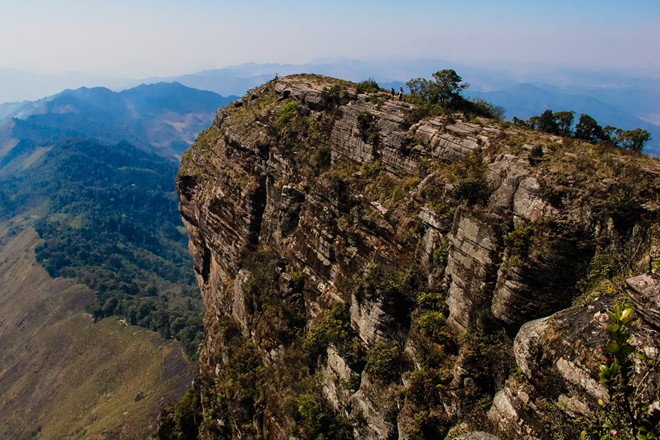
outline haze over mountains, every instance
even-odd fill
[[[32,102],[0,105],[0,123],[4,122],[5,131],[10,126],[16,138],[23,140],[30,139],[37,143],[64,136],[73,137],[93,138],[102,142],[114,143],[126,141],[137,147],[147,150],[159,151],[161,155],[180,155],[194,139],[195,135],[208,125],[208,115],[232,100],[211,92],[192,89],[177,83],[159,83],[148,85],[143,85],[119,92],[100,87],[69,90]]]
[[[471,85],[467,92],[469,96],[480,97],[505,108],[507,119],[515,117],[523,119],[540,114],[549,107],[552,111],[574,110],[576,114],[587,113],[603,125],[612,125],[625,129],[642,128],[651,132],[653,138],[646,147],[647,153],[660,155],[660,80],[654,70],[637,72],[576,69],[536,65],[487,68],[434,59],[410,59],[394,58],[375,60],[333,59],[316,60],[306,64],[263,64],[251,63],[171,77],[156,77],[133,81],[126,79],[101,79],[72,74],[46,77],[14,71],[0,70],[0,80],[5,84],[13,85],[0,94],[0,102],[19,99],[30,91],[44,90],[44,84],[52,83],[54,87],[100,84],[116,89],[138,84],[174,81],[196,89],[212,91],[225,96],[243,94],[249,89],[268,81],[277,75],[300,73],[316,73],[359,81],[372,77],[383,87],[399,87],[413,77],[429,77],[432,72],[451,66]],[[17,106],[5,104],[0,106],[0,118]],[[54,93],[60,89],[55,88],[48,93]],[[31,99],[42,97],[32,95]]]
[[[251,64],[171,78],[153,78],[136,87],[117,92],[104,87],[86,87],[64,91],[40,100],[0,104],[0,277],[0,309],[18,311],[0,325],[0,345],[9,355],[0,366],[0,384],[19,384],[0,398],[0,417],[18,413],[16,408],[30,407],[30,416],[10,418],[3,434],[16,437],[41,433],[52,438],[103,432],[146,432],[153,427],[144,426],[166,400],[179,397],[190,376],[191,369],[178,345],[165,339],[177,339],[187,354],[193,358],[202,338],[202,311],[176,203],[173,183],[182,153],[201,131],[210,126],[217,109],[231,102],[237,94],[277,76],[306,70],[358,80],[374,77],[382,87],[398,87],[410,78],[429,75],[447,65],[437,60],[393,61],[380,65],[344,60],[304,65]],[[508,77],[506,72],[459,66],[455,68],[471,86],[470,93],[507,108],[507,116],[526,118],[547,108],[589,113],[603,124],[614,124],[623,128],[644,127],[653,132],[655,145],[660,137],[657,126],[643,120],[656,121],[658,88],[652,80],[637,81],[623,76],[604,76],[586,85],[577,74],[569,82],[536,73],[537,83],[525,83],[526,77]],[[33,397],[35,383],[28,375],[35,371],[50,371],[46,382],[39,382],[39,388],[58,391]],[[80,384],[55,379],[83,369],[91,379]],[[60,400],[85,402],[86,408],[58,406]],[[130,371],[137,368],[149,377],[135,377]],[[149,390],[143,404],[138,397],[143,389]],[[107,419],[96,418],[95,412],[109,414]],[[66,349],[81,356],[63,355]],[[102,400],[110,392],[114,399]]]
[[[162,405],[180,398],[191,380],[193,360],[202,337],[202,304],[197,293],[174,190],[179,154],[214,119],[216,110],[233,99],[171,83],[144,85],[118,93],[100,87],[69,90],[38,101],[2,107],[0,127],[0,310],[0,346],[4,354],[0,363],[0,415],[5,421],[0,438],[143,438],[153,431],[155,419]]]

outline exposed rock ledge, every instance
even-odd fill
[[[441,438],[455,425],[475,432],[462,438],[493,438],[481,430],[506,438],[551,438],[552,433],[570,430],[570,416],[591,414],[595,399],[605,397],[597,379],[597,347],[604,340],[602,309],[609,305],[602,299],[577,308],[568,308],[584,289],[617,291],[622,285],[595,277],[607,267],[629,267],[657,237],[658,212],[648,202],[659,194],[658,161],[522,129],[511,124],[451,113],[415,121],[415,105],[390,99],[387,93],[357,94],[355,84],[318,76],[304,75],[277,79],[249,92],[240,102],[219,111],[215,122],[184,156],[177,182],[182,215],[189,234],[195,269],[208,312],[196,389],[201,403],[199,436],[284,438],[313,435],[312,412],[332,408],[323,420],[336,420],[334,435],[361,438]],[[640,315],[657,326],[657,290],[644,278],[629,282],[635,293],[631,297]],[[656,333],[640,324],[636,340],[643,344]],[[533,147],[543,155],[531,161]],[[635,183],[644,175],[644,188]]]

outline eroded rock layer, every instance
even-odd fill
[[[201,437],[328,438],[443,438],[447,433],[464,438],[491,438],[484,431],[506,438],[553,438],[552,430],[571,430],[571,418],[588,415],[604,391],[598,382],[597,346],[605,337],[599,315],[625,287],[622,276],[642,269],[636,265],[656,241],[660,165],[650,158],[534,132],[505,123],[469,115],[448,113],[420,119],[420,107],[390,98],[388,93],[357,94],[355,84],[314,75],[279,78],[249,92],[244,98],[218,112],[216,120],[184,156],[178,179],[181,212],[188,230],[195,269],[208,312],[195,394],[198,416],[195,427]],[[639,319],[640,332],[655,331]]]

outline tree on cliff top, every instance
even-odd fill
[[[595,119],[590,116],[586,114],[581,114],[579,118],[578,122],[575,127],[575,138],[586,140],[592,142],[598,142],[604,138],[604,132],[602,127],[597,123]]]
[[[616,129],[614,130],[613,141],[620,147],[626,150],[641,152],[644,146],[651,138],[651,134],[649,131],[639,128],[632,130],[624,130]]]
[[[412,97],[412,102],[416,104],[416,108],[411,113],[412,117],[408,121],[412,124],[424,117],[439,115],[447,110],[460,111],[468,115],[468,119],[477,116],[499,119],[504,118],[505,110],[501,107],[495,106],[488,102],[478,98],[471,100],[465,98],[461,95],[462,91],[468,88],[470,84],[462,82],[462,78],[452,69],[445,69],[432,74],[433,80],[422,78],[412,79],[406,83]]]
[[[422,78],[416,78],[411,80],[406,83],[412,95],[416,97],[422,98],[434,104],[439,104],[443,106],[448,106],[462,101],[461,92],[469,87],[469,84],[461,82],[462,78],[452,69],[445,69],[432,74],[434,79],[433,81]]]

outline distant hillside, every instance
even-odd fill
[[[0,122],[13,119],[14,123],[10,137],[22,140],[29,140],[37,144],[44,144],[62,137],[71,137],[91,139],[107,143],[126,141],[145,150],[168,156],[179,156],[192,142],[196,135],[214,119],[216,109],[232,101],[234,97],[224,97],[212,92],[193,89],[177,83],[159,83],[148,85],[143,85],[117,93],[105,88],[84,88],[64,91],[58,94],[38,101],[15,104],[4,104],[0,106]]]
[[[159,408],[165,403],[180,398],[191,379],[193,368],[175,342],[164,340],[152,332],[132,326],[123,325],[116,318],[94,321],[83,311],[94,299],[94,293],[87,287],[67,278],[51,278],[35,260],[34,248],[40,241],[34,230],[29,228],[19,233],[13,233],[0,223],[0,385],[0,439],[78,439],[145,438],[152,431]]]
[[[202,304],[198,294],[174,190],[179,155],[200,129],[214,118],[217,107],[231,100],[209,92],[202,92],[177,84],[144,85],[118,93],[102,88],[68,90],[40,101],[0,106],[0,311],[0,410],[0,416],[5,422],[0,438],[144,438],[153,431],[159,408],[171,400],[180,398],[192,375],[188,359],[194,359],[202,339]]]
[[[37,259],[50,275],[74,278],[96,291],[97,300],[91,311],[98,317],[119,316],[131,323],[158,331],[166,338],[175,337],[180,340],[190,356],[194,356],[201,337],[201,305],[196,293],[186,240],[177,210],[174,179],[179,163],[137,149],[129,144],[104,145],[88,140],[62,140],[46,148],[37,147],[28,141],[21,142],[0,163],[0,220],[21,219],[18,224],[34,226],[44,242],[36,249]]]

